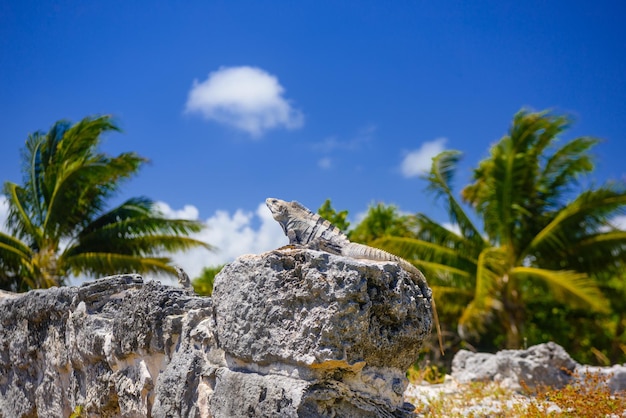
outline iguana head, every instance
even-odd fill
[[[266,198],[266,204],[271,212],[274,219],[278,222],[282,224],[287,222],[290,218],[296,217],[300,217],[310,211],[304,207],[296,201],[289,202],[282,200],[274,198]]]
[[[289,239],[289,243],[293,245],[313,245],[321,240],[338,245],[344,245],[349,242],[347,237],[327,220],[314,213],[296,201],[288,202],[279,199],[271,198],[267,198],[266,203],[271,212],[273,217],[281,226],[285,234]]]
[[[295,231],[290,234],[290,225],[303,221],[308,220],[311,213],[308,209],[296,201],[289,202],[274,198],[266,198],[266,204],[272,214],[273,218],[280,224],[285,234],[292,239],[292,235]]]
[[[288,202],[279,199],[273,198],[266,198],[266,205],[269,209],[272,214],[273,218],[282,225],[284,223],[280,220],[286,220],[288,216],[287,205]]]

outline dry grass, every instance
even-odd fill
[[[533,396],[536,401],[527,408],[525,417],[542,417],[546,416],[545,404],[556,404],[563,413],[553,416],[582,417],[580,418],[597,417],[626,416],[626,392],[611,394],[607,383],[611,376],[604,376],[594,373],[587,373],[582,378],[574,376],[577,383],[569,385],[562,389],[541,388],[536,390],[526,390],[529,394]]]
[[[415,367],[410,368],[407,372],[407,377],[410,382],[415,383],[424,381],[432,384],[436,384],[443,383],[445,378],[445,373],[442,372],[437,366],[433,365],[426,364],[419,367]]]
[[[532,390],[526,388],[524,393],[518,393],[505,389],[494,383],[473,383],[461,385],[449,384],[439,386],[443,390],[432,396],[411,398],[410,393],[407,400],[416,406],[416,413],[421,416],[446,417],[468,417],[472,418],[485,417],[527,417],[532,418],[555,417],[626,417],[626,392],[611,394],[606,383],[610,377],[593,374],[589,374],[580,379],[574,379],[575,383],[561,389],[543,388]],[[410,379],[418,375],[414,374]]]

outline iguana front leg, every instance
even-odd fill
[[[286,232],[286,236],[288,237],[290,245],[296,244],[300,244],[298,241],[296,232],[294,230],[290,230]]]

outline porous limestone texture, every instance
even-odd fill
[[[626,391],[626,365],[614,365],[610,367],[601,367],[581,365],[570,357],[563,347],[553,342],[549,342],[529,347],[524,350],[503,350],[494,354],[484,353],[475,353],[465,350],[460,350],[455,356],[452,363],[452,377],[462,384],[474,381],[492,381],[510,389],[517,391],[522,390],[522,382],[531,389],[543,387],[561,388],[568,384],[580,383],[585,384],[586,375],[593,374],[600,375],[602,383],[607,385],[612,392]]]
[[[224,268],[215,280],[213,298],[200,297],[187,290],[145,281],[138,275],[111,276],[79,286],[33,291],[23,295],[0,297],[0,417],[62,417],[81,410],[82,416],[121,417],[386,417],[413,416],[411,405],[404,403],[403,394],[407,384],[404,371],[414,362],[431,326],[430,294],[424,296],[408,274],[392,262],[365,262],[311,250],[285,249],[258,255],[243,256]]]
[[[608,386],[609,390],[613,393],[622,392],[626,391],[626,365],[615,364],[611,366],[605,367],[582,365],[576,369],[576,377],[584,384],[590,384],[587,379],[588,375],[596,375],[600,378],[599,381]]]
[[[495,354],[483,353],[475,353],[465,350],[460,350],[455,356],[452,363],[452,377],[462,383],[473,381],[493,381],[513,390],[521,390],[522,380],[530,388],[535,388],[539,386],[549,386],[555,388],[561,388],[570,382],[572,374],[578,365],[561,346],[553,342],[532,346],[525,350],[502,350]]]

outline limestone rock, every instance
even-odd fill
[[[495,354],[481,353],[475,353],[465,350],[460,350],[452,361],[452,377],[462,384],[473,381],[493,381],[518,392],[522,381],[530,388],[536,388],[542,386],[549,386],[553,388],[561,388],[568,384],[580,383],[586,385],[586,377],[591,374],[599,375],[601,383],[607,385],[611,392],[617,392],[626,390],[626,365],[614,365],[610,367],[601,367],[581,365],[571,358],[564,348],[554,342],[550,342],[530,347],[526,350],[502,350]]]
[[[281,416],[389,416],[407,414],[402,396],[407,384],[405,371],[417,358],[419,350],[431,327],[430,295],[423,295],[408,273],[389,262],[366,263],[318,251],[295,249],[241,257],[222,271],[216,278],[213,292],[216,326],[220,346],[226,353],[227,360],[235,369],[252,370],[263,376],[253,390],[248,387],[236,402],[248,402],[246,409],[265,415],[256,409],[268,386],[265,381],[269,375],[273,379],[296,376],[309,383],[304,386],[287,385],[287,395],[294,415],[282,410]],[[237,412],[230,410],[225,416]]]
[[[179,337],[183,331],[187,312],[201,311],[209,318],[212,312],[212,300],[195,297],[179,289],[163,286],[156,282],[144,283],[140,276],[132,275],[105,278],[79,287],[69,287],[32,291],[22,296],[0,302],[0,416],[9,417],[31,416],[50,417],[68,416],[79,406],[87,415],[114,416],[150,416],[155,394],[155,385],[166,364],[172,360]]]
[[[362,363],[370,366],[408,369],[418,356],[422,342],[429,334],[431,327],[430,295],[423,295],[418,287],[414,285],[409,274],[393,263],[365,263],[317,251],[289,250],[258,256],[244,256],[226,267],[216,278],[213,296],[215,303],[216,321],[221,348],[239,359],[260,364],[268,364],[277,361],[295,365],[300,364],[321,368],[334,364],[352,367]]]
[[[525,350],[502,350],[495,354],[481,353],[475,353],[465,350],[460,350],[455,356],[452,363],[452,376],[460,382],[465,383],[472,381],[494,381],[513,390],[521,390],[522,381],[530,388],[541,386],[550,386],[554,388],[561,388],[571,381],[573,373],[578,365],[561,346],[553,342],[532,346]]]
[[[66,417],[79,408],[85,416],[134,417],[342,416],[347,417],[412,416],[412,407],[402,401],[407,382],[404,372],[413,362],[431,327],[430,294],[424,296],[407,273],[392,263],[364,262],[310,250],[286,250],[238,258],[215,278],[214,299],[199,297],[187,290],[144,281],[137,275],[112,276],[79,286],[35,291],[14,297],[0,297],[0,417]]]
[[[599,375],[599,381],[608,386],[609,390],[613,393],[626,391],[626,365],[613,365],[609,367],[602,367],[582,365],[577,368],[576,375],[581,384],[587,384],[590,382],[585,378],[589,375]]]

